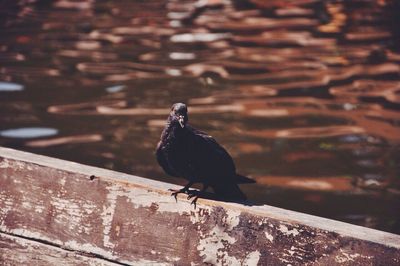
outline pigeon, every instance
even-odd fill
[[[189,181],[187,185],[178,190],[170,190],[177,201],[178,193],[184,193],[188,195],[188,199],[194,198],[191,203],[196,207],[197,198],[211,186],[218,199],[226,201],[245,201],[246,197],[237,184],[244,183],[255,183],[255,181],[247,177],[237,174],[234,162],[232,158],[224,148],[211,136],[206,133],[196,129],[188,124],[188,110],[186,105],[182,103],[174,103],[172,107],[156,149],[156,156],[159,164],[167,174],[176,177],[181,177]],[[195,183],[200,183],[204,186],[200,191],[188,189]]]

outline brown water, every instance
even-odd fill
[[[268,1],[204,1],[196,6],[194,1],[69,1],[0,1],[0,145],[20,149],[184,185],[184,180],[167,177],[155,161],[154,150],[171,104],[178,101],[189,103],[190,123],[214,136],[234,156],[239,172],[257,179],[257,184],[241,186],[251,200],[258,204],[268,204],[393,232],[400,234],[400,75],[399,30],[400,5],[394,1],[320,1],[316,0]]]

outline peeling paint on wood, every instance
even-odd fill
[[[25,262],[40,254],[45,254],[42,265],[52,265],[51,258],[69,259],[84,264],[93,259],[92,265],[202,265],[206,264],[221,265],[400,265],[400,236],[268,206],[250,206],[199,199],[196,210],[184,196],[178,198],[177,203],[167,190],[173,185],[115,172],[4,148],[0,148],[0,247],[8,252],[0,253],[0,264],[11,265]]]

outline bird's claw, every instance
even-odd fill
[[[172,192],[171,195],[172,197],[173,195],[177,203],[177,195],[181,193],[185,193],[186,195],[187,191],[188,190],[182,189],[177,190],[171,189],[169,189],[167,190]]]
[[[170,194],[172,195],[170,196],[174,196],[174,197],[177,203],[177,198],[178,192],[174,192]]]
[[[196,209],[197,204],[198,196],[193,196],[191,197],[196,197],[191,201],[191,205],[194,205],[194,209]]]
[[[189,200],[197,195],[194,193],[190,193],[189,195],[188,193],[187,200]]]
[[[168,189],[168,191],[172,191],[171,196],[175,196],[174,197],[177,203],[177,195],[181,193],[184,193],[188,195],[187,198],[189,200],[193,198],[192,202],[191,200],[191,205],[194,205],[194,209],[196,209],[197,205],[197,201],[199,197],[197,191],[190,190],[183,188],[178,190],[172,189]]]

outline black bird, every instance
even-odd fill
[[[157,146],[156,153],[158,162],[167,174],[177,177],[182,177],[190,181],[186,186],[179,190],[170,190],[176,199],[178,193],[188,193],[188,199],[194,197],[192,204],[196,205],[197,198],[209,187],[212,187],[215,193],[220,199],[230,201],[241,201],[246,199],[246,197],[236,184],[243,183],[254,183],[255,181],[251,179],[237,174],[234,163],[231,157],[225,149],[217,143],[215,139],[209,135],[192,127],[188,123],[188,113],[187,106],[182,103],[175,103],[172,107],[160,140]],[[188,189],[195,183],[203,183],[203,188],[198,192]]]

